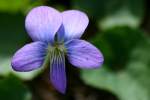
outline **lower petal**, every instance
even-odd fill
[[[52,51],[50,59],[51,59],[50,68],[51,66],[50,71],[50,78],[51,82],[56,89],[60,92],[64,94],[66,90],[66,79],[65,64],[65,60],[64,53],[57,51]]]
[[[75,39],[70,41],[66,43],[65,44],[65,45],[67,49],[67,53],[68,59],[72,65],[77,66],[75,67],[86,68],[96,68],[100,67],[103,63],[104,59],[102,54],[96,47],[89,43],[83,40]]]
[[[35,43],[31,43],[26,45],[16,52],[12,59],[11,63],[12,67],[15,71],[25,72],[27,71],[31,71],[40,67],[41,67],[44,61],[46,54],[46,50],[47,44],[46,44],[43,42],[33,42]]]

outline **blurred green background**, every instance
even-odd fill
[[[150,33],[150,15],[149,0],[0,0],[0,100],[150,100]],[[41,5],[47,5],[55,8],[61,11],[72,9],[77,9],[86,12],[89,17],[90,21],[89,25],[85,33],[82,38],[87,40],[94,44],[98,48],[99,48],[104,55],[105,59],[104,65],[100,68],[95,70],[78,69],[73,67],[69,64],[67,64],[68,76],[68,86],[67,93],[63,95],[59,93],[53,88],[48,79],[49,76],[47,71],[42,72],[40,69],[35,71],[21,73],[13,71],[10,64],[11,58],[15,52],[17,50],[23,46],[23,45],[32,41],[25,31],[24,26],[24,20],[26,15],[28,11],[35,7]]]

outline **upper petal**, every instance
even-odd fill
[[[77,66],[75,67],[86,68],[95,68],[100,67],[103,63],[104,59],[102,54],[96,47],[89,43],[83,40],[73,39],[75,40],[72,40],[66,43],[65,45],[67,49],[67,53],[68,59],[72,65]]]
[[[63,22],[63,23],[60,28],[58,32],[58,39],[61,40],[63,36],[65,39],[66,40],[76,38],[80,38],[88,25],[89,21],[89,20],[86,14],[80,11],[76,10],[70,10],[62,12]]]
[[[11,63],[12,67],[14,70],[22,72],[23,71],[30,71],[35,69],[41,67],[44,61],[46,54],[46,52],[47,44],[46,44],[43,42],[33,42],[35,43],[31,43],[26,45],[17,51],[13,57]]]
[[[60,92],[64,94],[66,90],[66,79],[65,64],[65,60],[64,53],[57,51],[59,52],[55,51],[51,53],[51,57],[49,58],[51,58],[50,65],[51,69],[50,67],[50,79],[54,87]]]
[[[40,41],[53,42],[54,38],[55,35],[62,23],[62,18],[60,12],[59,12],[53,8],[45,6],[39,6],[41,7],[37,7],[31,10],[27,16],[25,22],[25,26],[27,31],[31,38],[35,41]]]

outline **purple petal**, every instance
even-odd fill
[[[35,41],[41,41],[52,42],[54,41],[54,37],[55,35],[62,23],[62,18],[60,13],[56,10],[50,7],[44,6],[40,6],[35,8],[30,11],[26,18],[25,25],[27,31],[31,38]]]
[[[43,42],[33,42],[35,43],[31,43],[26,45],[15,53],[15,55],[13,56],[11,64],[13,69],[16,71],[24,72],[29,71],[31,71],[40,67],[41,67],[44,61],[46,54],[46,50],[47,44],[46,44]]]
[[[62,38],[63,36],[65,40],[76,38],[80,38],[88,25],[89,21],[89,20],[86,14],[80,11],[76,10],[67,10],[69,11],[64,11],[62,14],[63,20],[63,24],[59,30],[58,33],[58,39],[59,41],[63,39]]]
[[[73,39],[75,40],[72,40],[66,43],[65,45],[67,49],[67,53],[68,59],[72,65],[77,66],[75,67],[86,68],[95,68],[100,67],[103,63],[104,59],[102,54],[96,47],[89,43],[83,40]]]
[[[50,71],[50,78],[51,82],[56,89],[60,92],[64,94],[66,90],[66,80],[65,65],[65,58],[63,53],[59,52],[55,51],[57,52],[54,51],[51,56],[52,60],[51,58],[51,62],[50,66],[51,64],[50,68],[51,66]]]

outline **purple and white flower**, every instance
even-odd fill
[[[81,68],[96,68],[100,67],[103,63],[104,59],[102,53],[95,47],[91,44],[84,40],[78,39],[81,37],[89,23],[89,20],[86,14],[80,11],[76,10],[71,10],[65,11],[61,13],[53,8],[45,6],[41,6],[35,8],[30,11],[26,18],[25,23],[25,27],[29,35],[32,39],[34,42],[26,45],[16,52],[12,59],[12,68],[16,71],[25,72],[34,70],[38,68],[42,67],[45,62],[45,61],[49,61],[50,65],[50,78],[51,82],[56,89],[61,93],[65,93],[66,89],[66,84],[67,84],[66,80],[65,63],[65,56],[67,57],[70,63],[74,66]]]

